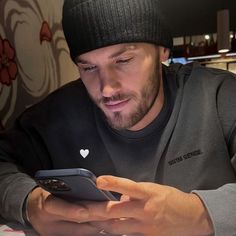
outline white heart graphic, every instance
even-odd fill
[[[87,149],[81,149],[80,151],[80,155],[84,158],[86,158],[88,156],[89,152],[89,150]]]

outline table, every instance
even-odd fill
[[[8,222],[4,221],[0,216],[0,236],[39,236],[31,227],[27,227],[22,225],[18,223]],[[112,235],[100,233],[99,235],[93,235],[96,236],[110,236]],[[125,236],[127,235],[122,235]],[[113,236],[115,236],[114,234]]]
[[[7,223],[9,222],[4,222],[0,220],[0,236],[39,236],[32,228],[23,226],[23,225],[16,223],[11,223],[13,222]]]

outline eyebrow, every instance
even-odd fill
[[[79,59],[79,58],[74,59],[76,60],[76,63],[85,64],[92,64],[88,61]]]
[[[128,51],[134,50],[137,49],[137,46],[132,44],[133,45],[125,45],[120,49],[109,56],[108,58],[111,59],[121,55],[122,54]],[[83,59],[77,58],[76,61],[76,63],[86,64],[90,64],[92,63],[88,61]]]

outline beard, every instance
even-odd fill
[[[100,109],[103,113],[109,125],[110,126],[115,129],[118,130],[130,129],[140,121],[142,120],[145,115],[149,112],[155,102],[157,97],[159,93],[160,86],[161,72],[161,64],[159,60],[156,60],[156,65],[154,71],[150,73],[145,85],[143,87],[139,93],[131,93],[123,94],[119,93],[111,97],[104,97],[100,99],[95,99],[91,97],[95,103]],[[132,110],[128,114],[124,114],[122,111],[118,112],[113,112],[111,115],[102,109],[102,104],[109,102],[121,101],[119,100],[129,100],[135,103]]]

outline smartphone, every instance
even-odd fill
[[[35,178],[40,187],[41,187],[56,196],[65,199],[65,200],[74,202],[83,200],[92,201],[99,201],[118,200],[118,198],[114,196],[111,192],[101,190],[96,187],[96,176],[90,171],[86,169],[78,168],[71,169],[62,169],[42,170],[36,171]]]

